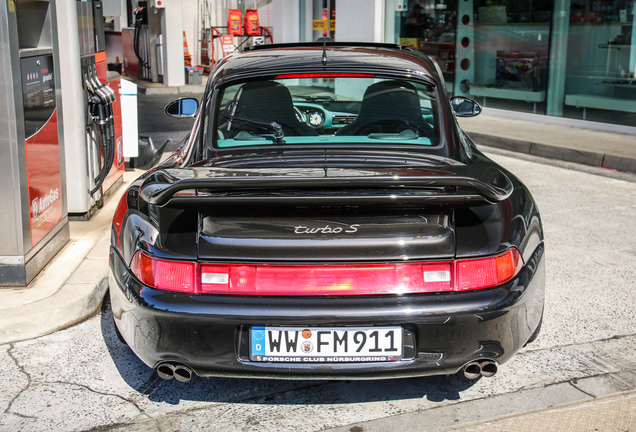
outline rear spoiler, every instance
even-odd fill
[[[162,206],[168,203],[184,205],[223,204],[259,204],[263,205],[317,204],[321,205],[346,204],[410,203],[453,204],[495,203],[505,200],[512,194],[514,187],[509,178],[500,170],[482,165],[477,167],[451,166],[441,170],[399,170],[388,172],[384,170],[354,170],[360,175],[343,175],[352,170],[328,169],[311,169],[287,171],[263,169],[191,168],[157,170],[149,175],[139,189],[141,197],[150,204]]]

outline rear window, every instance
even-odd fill
[[[343,77],[292,78],[252,81],[228,86],[221,90],[221,103],[216,118],[217,131],[214,144],[216,148],[229,148],[246,146],[287,144],[298,145],[333,144],[414,145],[431,148],[438,146],[439,138],[437,107],[434,87],[421,82],[380,78],[369,76],[349,76]]]

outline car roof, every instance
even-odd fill
[[[359,71],[392,74],[407,74],[420,77],[439,85],[441,80],[431,59],[424,55],[400,45],[361,43],[339,43],[331,42],[324,45],[327,60],[324,66],[322,62],[323,43],[278,44],[255,47],[236,53],[221,60],[213,73],[214,82],[219,84],[228,80],[253,78],[260,76],[285,73],[319,72],[331,73]]]

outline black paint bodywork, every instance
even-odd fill
[[[473,359],[490,359],[502,364],[527,342],[539,325],[543,312],[545,277],[543,234],[538,210],[527,188],[512,174],[488,159],[456,125],[442,78],[435,64],[421,54],[383,45],[329,44],[327,67],[321,64],[322,44],[268,46],[222,59],[212,72],[192,132],[174,155],[136,180],[123,197],[114,219],[110,255],[110,294],[116,326],[132,349],[151,368],[166,360],[188,365],[199,375],[286,378],[381,378],[454,373]],[[302,147],[220,149],[213,147],[209,130],[220,85],[284,73],[316,72],[367,72],[389,77],[407,77],[434,84],[438,91],[440,145],[423,154],[397,142],[389,148]],[[133,254],[140,249],[157,258],[218,263],[320,264],[382,263],[487,257],[506,251],[517,247],[523,259],[523,270],[502,286],[474,291],[427,294],[327,297],[223,296],[167,292],[144,286],[132,274],[129,267]],[[403,326],[404,360],[385,363],[285,364],[249,362],[248,330],[251,325],[307,327],[334,326]],[[285,232],[287,226],[322,226],[326,223],[365,226],[364,230],[334,239],[317,233],[300,239]]]

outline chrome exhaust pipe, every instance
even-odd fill
[[[191,380],[192,376],[192,370],[188,367],[184,365],[178,364],[174,367],[174,377],[177,381],[182,382],[187,382]]]
[[[497,363],[493,361],[489,360],[486,360],[481,362],[480,367],[481,365],[481,372],[482,376],[487,377],[491,377],[495,375],[497,373],[498,369]]]
[[[159,377],[165,380],[169,380],[173,378],[175,375],[175,367],[173,364],[169,363],[161,363],[156,369],[157,373]]]
[[[481,366],[478,362],[474,361],[473,361],[464,366],[464,374],[467,379],[474,380],[480,377],[482,373]]]

